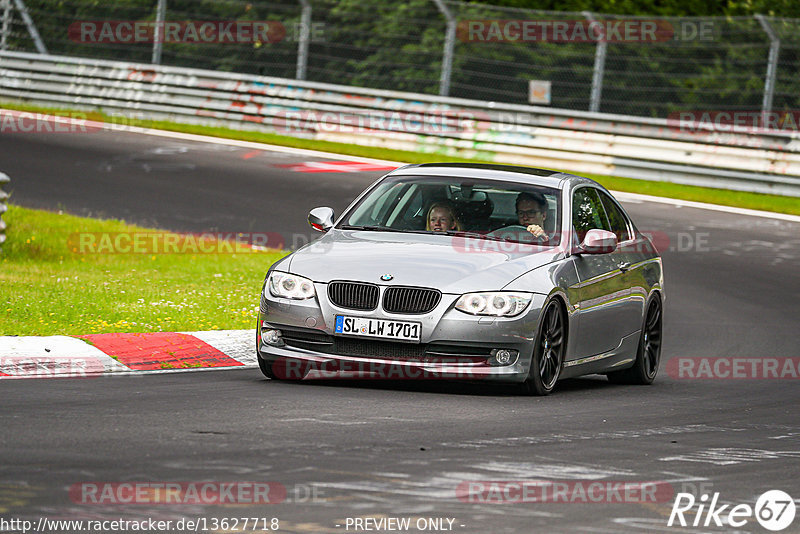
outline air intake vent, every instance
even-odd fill
[[[336,281],[328,284],[328,295],[331,302],[340,307],[357,310],[373,310],[377,308],[379,297],[379,291],[378,286],[371,284],[352,282],[344,282]]]
[[[441,299],[441,292],[433,289],[406,287],[390,287],[385,292],[383,302],[383,308],[387,311],[392,313],[415,314],[422,314],[430,312],[437,306]]]

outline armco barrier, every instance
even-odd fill
[[[426,153],[432,156],[447,155],[591,173],[800,197],[800,134],[775,131],[755,134],[741,129],[723,132],[709,130],[681,131],[664,120],[513,105],[195,69],[0,51],[0,99],[31,102],[42,105],[83,109],[98,109],[125,116],[282,133],[302,137]]]
[[[6,223],[2,219],[2,215],[6,212],[7,208],[6,202],[10,195],[4,190],[4,185],[10,182],[10,178],[4,173],[0,172],[0,247],[6,240],[5,232],[6,228]]]

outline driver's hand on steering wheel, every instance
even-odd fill
[[[526,230],[538,238],[544,237],[546,238],[547,236],[545,232],[539,225],[531,224],[526,227]]]

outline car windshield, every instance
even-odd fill
[[[456,177],[428,177],[394,176],[384,180],[374,188],[345,215],[338,227],[342,229],[359,229],[375,231],[421,233],[435,233],[554,246],[559,245],[561,205],[559,191],[553,188],[519,183]]]

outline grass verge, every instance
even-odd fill
[[[307,139],[268,133],[237,130],[226,128],[147,120],[132,120],[125,123],[134,126],[271,144],[299,148],[408,163],[445,162],[467,162],[498,163],[493,161],[455,157],[443,154],[414,152]],[[751,209],[800,215],[800,199],[792,197],[725,190],[635,179],[577,173],[595,180],[612,190],[643,194]],[[52,108],[7,102],[0,104],[0,108],[64,115],[75,113],[75,110]],[[91,120],[112,122],[114,117],[99,111],[87,113]]]
[[[117,220],[98,220],[19,207],[12,204],[2,218],[8,222],[7,239],[0,256],[0,335],[70,335],[117,332],[183,331],[254,328],[261,284],[268,267],[286,252],[259,252],[243,247],[205,245],[201,250],[214,250],[214,254],[198,252],[174,234],[133,226]],[[81,253],[74,247],[79,233],[91,233],[95,243],[104,243],[97,235],[152,235],[152,231],[178,239],[172,253],[153,253],[153,247],[136,248],[147,253],[109,253],[101,247],[94,247],[98,252]]]

